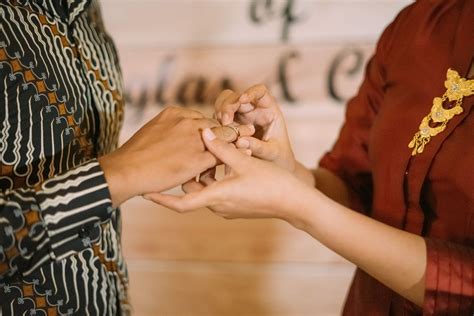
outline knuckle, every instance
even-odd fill
[[[218,120],[214,118],[210,119],[211,118],[206,118],[206,121],[211,125],[214,127],[220,126],[221,125],[219,121]]]
[[[173,112],[177,112],[181,109],[176,105],[170,105],[166,107],[165,110],[166,111],[173,113]]]
[[[220,107],[225,99],[230,95],[234,93],[234,91],[229,89],[226,89],[222,91],[217,98],[215,103],[216,105],[216,107]]]
[[[224,95],[228,95],[236,93],[232,90],[230,89],[226,89],[224,90],[223,90],[221,94]]]
[[[171,106],[167,106],[162,112],[163,116],[171,116],[175,115],[179,113],[180,109],[179,107],[174,105],[169,105]]]
[[[261,91],[265,92],[268,91],[268,90],[265,84],[258,84],[254,86],[253,89],[258,90],[256,91]]]
[[[220,126],[220,123],[216,120],[207,118],[203,118],[199,121],[202,125],[202,126],[211,128],[212,127],[216,127]]]
[[[192,113],[194,115],[199,118],[203,118],[205,117],[204,114],[203,114],[200,112],[196,110],[190,110],[192,109],[188,110],[190,114]]]
[[[186,129],[188,129],[194,126],[195,125],[195,121],[193,119],[187,118],[182,118],[177,124],[179,128]]]

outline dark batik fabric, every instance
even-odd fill
[[[474,113],[474,94],[463,99],[463,112],[448,122],[446,130],[431,139],[422,153],[412,157],[408,144],[419,129],[420,122],[430,111],[435,97],[441,97],[446,90],[445,83],[448,68],[452,68],[464,77],[468,75],[474,59],[474,0],[418,0],[401,12],[385,31],[379,41],[375,55],[368,64],[365,78],[358,94],[348,103],[346,121],[332,150],[319,163],[342,177],[352,189],[354,208],[384,223],[425,237],[427,248],[426,289],[423,308],[418,308],[361,270],[357,270],[345,306],[344,315],[474,315]]]
[[[116,315],[129,313],[127,298],[127,274],[120,247],[120,211],[112,207],[107,184],[97,160],[98,156],[108,153],[116,147],[122,118],[122,80],[115,49],[102,24],[98,5],[95,1],[79,0],[54,0],[4,1],[0,3],[0,236],[0,302],[3,315]]]

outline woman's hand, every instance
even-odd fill
[[[288,135],[285,121],[281,111],[275,99],[264,85],[257,85],[250,88],[240,95],[231,90],[224,90],[217,99],[215,105],[215,117],[224,125],[229,125],[234,121],[240,124],[251,124],[255,126],[256,130],[255,137],[242,137],[236,142],[237,148],[250,149],[253,156],[266,160],[274,162],[280,166],[294,173],[297,165],[293,152]]]
[[[272,163],[248,156],[232,146],[215,138],[207,128],[204,132],[205,144],[209,151],[232,168],[232,172],[222,180],[208,183],[188,182],[185,189],[188,193],[181,197],[162,194],[146,194],[145,198],[182,213],[207,206],[218,215],[228,219],[239,218],[279,218],[306,232],[326,246],[355,264],[360,268],[396,292],[419,305],[423,303],[424,285],[424,276],[426,268],[426,245],[422,237],[395,228],[353,211],[332,200],[299,180],[286,170]]]
[[[152,192],[160,192],[181,184],[210,168],[215,166],[217,162],[216,158],[206,150],[201,137],[201,131],[207,128],[215,128],[220,137],[226,141],[233,141],[235,134],[230,128],[219,128],[218,122],[205,118],[200,112],[176,107],[168,107],[144,126],[121,147],[117,150],[99,159],[111,192],[113,204],[117,206],[131,197]],[[245,126],[240,126],[239,133],[245,135],[251,135],[253,130]]]
[[[148,194],[144,197],[181,213],[208,206],[215,213],[225,218],[279,218],[306,232],[326,246],[355,264],[360,268],[396,292],[419,305],[423,304],[425,269],[426,271],[426,247],[424,239],[420,236],[403,231],[377,221],[347,208],[325,196],[313,188],[306,185],[286,170],[274,164],[248,156],[231,145],[215,138],[213,133],[206,129],[203,136],[207,149],[232,168],[232,172],[222,180],[207,183],[189,182],[185,189],[188,193],[182,197],[160,194]]]
[[[215,181],[208,179],[208,183],[189,182],[182,188],[188,193],[181,197],[163,194],[146,194],[145,198],[180,212],[185,212],[208,206],[217,214],[225,218],[279,218],[291,222],[297,220],[298,199],[295,195],[312,189],[301,182],[289,172],[276,164],[250,157],[230,144],[218,139],[210,129],[205,129],[203,135],[205,144],[208,150],[232,170],[223,180]]]

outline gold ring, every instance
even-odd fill
[[[236,138],[237,140],[240,136],[240,132],[238,128],[230,125],[226,125],[225,127],[231,128],[235,133],[237,138]]]

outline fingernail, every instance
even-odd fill
[[[220,112],[218,112],[216,116],[216,117],[220,122],[222,118],[222,113]]]
[[[248,148],[250,145],[249,141],[246,139],[239,139],[237,142],[237,146],[240,148]]]
[[[212,140],[216,139],[216,135],[213,133],[211,129],[207,128],[205,129],[204,129],[203,133],[203,137],[208,140],[212,141]]]
[[[221,121],[223,125],[226,125],[232,123],[228,121],[230,121],[230,116],[226,113],[225,112],[222,116],[222,120]]]

